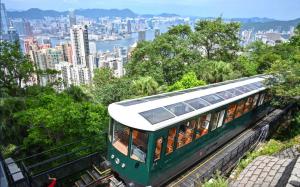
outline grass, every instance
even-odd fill
[[[220,172],[217,172],[217,173],[213,178],[208,181],[207,181],[203,184],[199,184],[198,187],[228,187],[229,185],[229,184],[228,180],[220,175]]]

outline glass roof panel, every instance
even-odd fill
[[[243,94],[243,93],[236,89],[230,89],[226,91],[229,92],[235,96],[237,96]]]
[[[165,109],[161,107],[159,108],[158,108],[146,111],[140,113],[138,113],[142,116],[152,124],[154,124],[170,119],[175,117],[175,116]]]
[[[157,96],[152,96],[144,99],[148,101],[153,101],[159,99],[165,98],[169,96],[163,95],[155,95]]]
[[[249,89],[243,86],[239,86],[241,87],[234,88],[240,91],[241,92],[246,93],[250,91]]]
[[[232,94],[232,93],[225,91],[220,92],[216,93],[216,94],[224,99],[229,99],[235,96],[235,95]]]
[[[252,83],[250,84],[245,85],[248,89],[252,90],[256,90],[258,88]]]
[[[193,108],[198,109],[205,107],[209,105],[210,104],[205,101],[199,98],[194,98],[196,99],[193,99],[185,101],[187,103],[193,107]]]
[[[223,101],[225,99],[223,99],[215,94],[210,94],[212,95],[209,95],[201,97],[201,98],[210,103],[213,104]]]
[[[255,85],[259,88],[263,87],[265,85],[261,82],[257,82],[253,84]]]
[[[164,107],[173,113],[177,116],[194,111],[194,109],[193,109],[189,106],[184,103],[180,102],[181,103],[177,103],[166,106]]]
[[[147,100],[143,99],[138,99],[134,100],[128,101],[117,103],[120,105],[125,106],[129,106],[142,103],[147,102]]]

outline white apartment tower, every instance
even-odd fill
[[[89,49],[88,30],[86,24],[85,26],[79,25],[73,25],[70,31],[72,50],[73,60],[73,64],[74,68],[72,68],[73,73],[73,82],[76,84],[86,84],[91,82],[93,72],[93,68],[90,64],[89,60],[89,56],[90,52]]]
[[[78,25],[74,25],[70,30],[71,41],[73,54],[73,62],[74,66],[79,66],[86,67],[88,66],[89,54],[89,50],[88,31],[87,26]]]

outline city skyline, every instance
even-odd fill
[[[108,2],[87,0],[62,0],[64,1],[54,0],[41,3],[37,0],[4,0],[1,2],[5,3],[8,10],[26,10],[30,8],[37,8],[45,10],[54,10],[63,11],[77,9],[95,8],[112,9],[125,9],[127,8],[139,14],[150,14],[171,13],[178,14],[182,16],[216,17],[219,16],[231,18],[266,17],[281,20],[288,20],[298,18],[300,17],[299,11],[300,7],[300,0],[288,0],[284,2],[277,0],[274,1],[270,0],[262,1],[254,0],[250,1],[228,0],[188,0],[184,1],[172,0],[157,1],[145,0],[141,1],[137,0],[126,0],[122,1],[116,0],[112,0]]]

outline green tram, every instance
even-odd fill
[[[269,111],[268,98],[265,93],[266,87],[262,82],[267,78],[264,76],[256,76],[254,77],[244,78],[185,90],[119,102],[111,104],[108,109],[111,118],[110,122],[109,133],[108,158],[111,163],[113,171],[125,182],[127,186],[160,186],[164,184],[173,177],[194,164],[224,144],[250,126]]]

